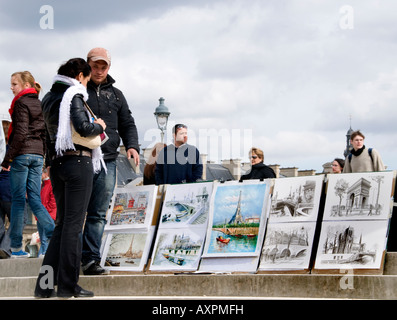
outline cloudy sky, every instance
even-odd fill
[[[397,117],[397,2],[392,0],[342,0],[118,0],[110,1],[0,0],[0,114],[6,114],[13,97],[10,88],[10,76],[14,71],[29,70],[42,85],[44,94],[50,89],[53,78],[60,64],[74,57],[84,57],[91,48],[99,46],[107,48],[112,56],[111,75],[116,79],[116,85],[125,95],[136,121],[142,147],[153,146],[160,138],[153,113],[160,97],[165,97],[165,104],[171,112],[170,124],[183,123],[189,125],[190,143],[195,144],[211,160],[237,158],[248,161],[248,150],[252,145],[265,150],[265,163],[321,171],[324,163],[343,156],[345,136],[351,121],[353,129],[361,129],[366,135],[366,146],[377,148],[389,169],[397,169],[397,132],[394,128]],[[172,138],[168,131],[167,140]]]

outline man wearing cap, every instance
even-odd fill
[[[111,64],[111,58],[109,52],[103,48],[95,48],[90,50],[87,56],[87,61],[92,68],[91,79],[87,86],[89,97],[87,102],[97,117],[102,118],[108,126],[105,131],[109,138],[102,146],[102,150],[107,169],[107,174],[103,168],[102,171],[94,176],[93,188],[87,212],[87,216],[84,229],[83,238],[82,270],[85,275],[97,275],[106,272],[99,264],[101,259],[100,252],[102,237],[106,221],[106,214],[112,197],[116,182],[116,160],[121,139],[126,150],[128,159],[133,158],[136,166],[139,166],[139,149],[137,128],[126,100],[122,92],[113,86],[116,81],[108,74]]]

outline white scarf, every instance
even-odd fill
[[[72,124],[70,118],[70,107],[73,97],[77,94],[82,94],[85,102],[88,98],[88,94],[86,88],[77,80],[66,76],[56,75],[53,80],[53,83],[60,81],[71,86],[65,91],[60,105],[59,116],[59,122],[55,147],[57,154],[61,156],[63,155],[63,151],[70,150],[76,150],[71,137],[71,128]],[[94,173],[101,171],[101,164],[107,173],[107,169],[103,159],[103,155],[100,147],[92,150],[92,158]],[[90,113],[86,110],[89,120],[91,117]]]

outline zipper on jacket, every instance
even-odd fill
[[[99,84],[96,90],[97,96],[98,98],[100,95],[100,88],[101,84]]]

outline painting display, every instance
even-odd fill
[[[276,222],[316,221],[317,219],[319,207],[319,202],[321,195],[324,178],[324,175],[319,175],[317,176],[308,176],[278,179],[275,180],[271,204],[269,219],[269,223]]]
[[[108,212],[106,230],[114,230],[136,228],[144,228],[150,225],[154,209],[158,187],[153,185],[149,186],[128,186],[115,189],[110,209]]]
[[[168,185],[163,204],[160,221],[160,228],[167,227],[185,227],[189,225],[207,225],[210,197],[211,196],[213,183],[211,182],[205,182],[201,183],[188,184],[178,185]]]
[[[269,186],[267,182],[263,182],[251,180],[243,183],[234,182],[219,184],[215,184],[210,210],[210,217],[203,257],[254,256],[259,255],[263,239],[264,231],[266,223],[266,208],[269,202]]]
[[[381,273],[384,260],[384,252],[386,247],[389,222],[392,206],[392,191],[394,183],[394,174],[391,170],[383,172],[371,172],[342,174],[329,176],[326,200],[324,208],[324,215],[315,263],[314,272],[320,272],[324,270],[347,269],[357,269],[365,272],[376,271]]]
[[[288,270],[307,269],[309,266],[316,224],[315,222],[293,222],[291,223],[276,223],[268,224],[266,234],[259,265],[259,270]]]
[[[258,271],[268,272],[269,271],[285,271],[289,272],[296,271],[309,270],[310,262],[316,228],[316,224],[324,178],[324,174],[319,176],[297,177],[277,179],[274,186],[268,223]]]
[[[199,182],[195,183],[172,185],[168,185],[166,191],[161,212],[159,225],[154,247],[151,258],[149,270],[154,271],[173,272],[196,271],[199,265],[204,243],[208,221],[210,202],[212,194],[213,182]]]
[[[388,219],[390,212],[391,193],[393,182],[393,172],[387,172],[355,173],[348,174],[334,175],[329,175],[327,194],[324,212],[324,216],[323,220],[342,220],[340,219],[359,220],[367,219],[375,220]]]
[[[113,231],[108,233],[106,239],[102,256],[101,265],[104,269],[115,271],[143,271],[144,268],[148,259],[148,255],[154,231],[154,227],[150,227],[149,231],[132,229],[128,231],[123,230],[121,231]]]
[[[159,230],[157,235],[150,268],[151,272],[156,270],[163,271],[169,270],[172,271],[193,271],[197,270],[199,264],[204,242],[205,233],[205,229],[198,227],[193,227],[191,228],[179,228],[170,229],[166,228]]]
[[[315,269],[379,269],[382,263],[383,252],[385,249],[387,237],[388,220],[358,221],[331,221],[323,222],[322,228],[315,265]]]

